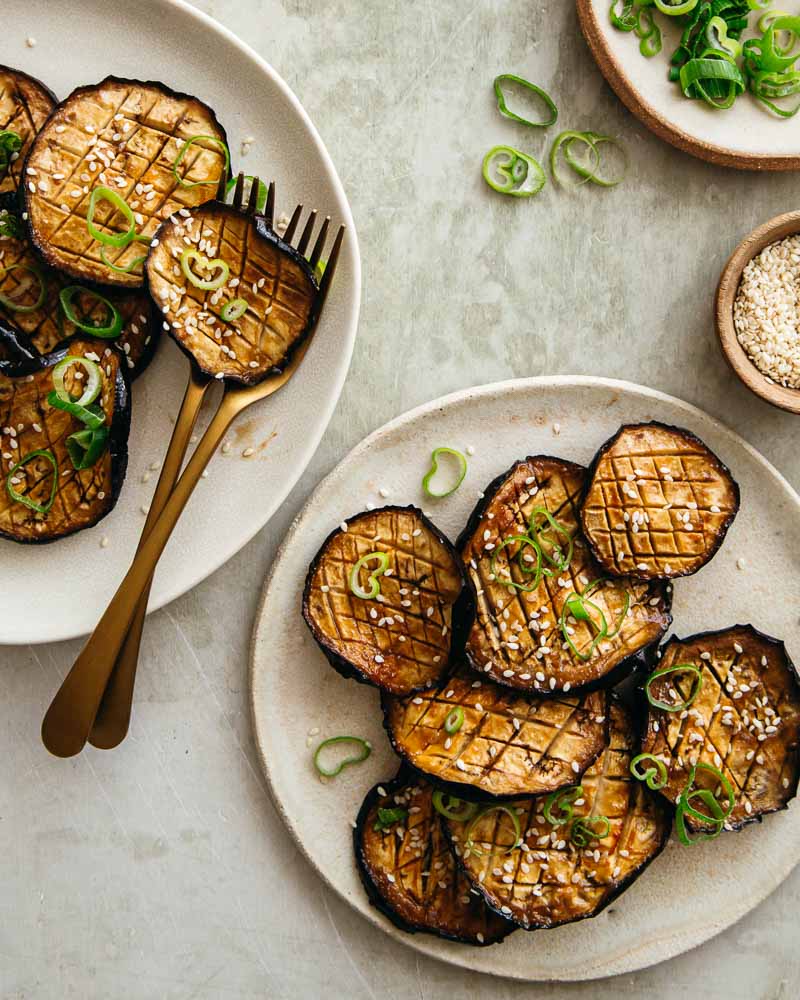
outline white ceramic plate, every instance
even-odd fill
[[[459,392],[405,414],[365,439],[320,485],[293,526],[268,578],[256,624],[252,649],[251,697],[257,744],[273,797],[293,837],[324,879],[362,914],[394,937],[427,954],[472,969],[530,980],[579,980],[630,972],[688,950],[732,924],[774,889],[800,859],[797,805],[737,834],[688,849],[674,841],[632,887],[598,918],[531,935],[519,930],[501,945],[478,949],[400,931],[368,903],[353,862],[351,824],[369,787],[394,775],[398,765],[384,732],[377,691],[341,677],[326,663],[301,618],[301,594],[307,566],[330,529],[368,504],[414,502],[429,511],[435,523],[454,539],[485,485],[519,458],[543,452],[585,463],[621,423],[654,419],[685,426],[703,438],[731,468],[742,489],[742,508],[720,552],[697,576],[675,582],[675,631],[681,635],[747,621],[783,639],[800,662],[800,498],[773,467],[740,438],[697,409],[653,390],[618,381],[576,377],[545,377],[509,382]],[[475,449],[464,484],[452,497],[438,502],[424,499],[420,484],[431,450],[438,445]],[[355,734],[371,740],[375,751],[363,765],[345,770],[335,781],[323,785],[313,769],[309,745],[336,734]],[[378,496],[380,487],[391,491],[387,501]]]
[[[577,0],[577,9],[585,36],[602,72],[621,100],[650,128],[664,139],[695,155],[719,164],[751,169],[800,169],[800,126],[797,119],[785,121],[770,113],[757,101],[748,95],[741,96],[730,111],[715,111],[702,102],[684,98],[678,86],[667,79],[670,56],[678,44],[680,28],[676,21],[655,11],[656,19],[663,29],[663,50],[650,60],[641,55],[638,40],[633,33],[621,32],[611,24],[609,16],[610,0]]]
[[[38,76],[62,98],[78,85],[97,81],[107,74],[161,80],[175,89],[195,94],[213,107],[228,131],[234,166],[276,181],[278,212],[290,213],[299,201],[349,226],[335,280],[313,344],[300,370],[285,390],[242,415],[229,434],[233,449],[215,457],[190,502],[159,565],[150,602],[151,610],[162,606],[202,581],[239,550],[267,521],[292,488],[312,456],[329,421],[344,382],[355,338],[360,300],[360,262],[352,215],[334,166],[316,130],[294,95],[270,66],[218,24],[182,2],[151,0],[112,4],[91,0],[56,3],[48,0],[3,5],[0,61]],[[0,643],[35,643],[69,638],[91,632],[131,561],[144,520],[141,509],[150,499],[158,473],[142,483],[150,464],[163,458],[188,375],[188,362],[166,337],[150,369],[134,384],[129,473],[117,507],[99,526],[52,545],[31,547],[0,540]],[[243,137],[256,137],[248,156],[239,156]],[[246,460],[241,452],[251,445],[257,452]]]

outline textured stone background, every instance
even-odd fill
[[[796,922],[800,901],[800,872],[740,924],[699,950],[652,969],[605,984],[529,986],[461,973],[392,942],[326,891],[292,844],[268,799],[254,753],[247,705],[246,670],[249,635],[261,583],[286,526],[320,478],[364,435],[403,410],[461,386],[541,373],[594,373],[640,381],[696,403],[736,428],[800,488],[799,422],[750,396],[727,372],[712,327],[712,295],[719,272],[734,243],[761,220],[797,206],[796,178],[716,170],[660,143],[629,116],[604,84],[581,39],[570,0],[438,0],[201,0],[198,4],[258,50],[293,87],[317,124],[343,177],[359,229],[364,267],[363,315],[350,377],[322,446],[281,513],[245,550],[200,587],[148,620],[132,736],[114,755],[89,752],[68,763],[50,760],[37,738],[42,713],[81,643],[3,650],[0,678],[0,998],[16,998],[331,998],[424,1000],[589,997],[608,991],[619,997],[791,1000],[800,985]],[[490,82],[502,71],[514,71],[544,84],[557,98],[564,126],[614,132],[625,138],[634,164],[627,184],[615,191],[546,192],[530,204],[493,196],[480,181],[480,159],[494,142],[512,142],[543,155],[546,140],[496,116]],[[531,948],[548,946],[545,933],[531,937]]]

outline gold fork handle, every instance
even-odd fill
[[[138,659],[142,633],[152,581],[151,576],[139,601],[121,650],[102,698],[89,738],[94,746],[101,749],[113,749],[124,739],[129,728]],[[204,396],[212,380],[192,365],[190,377],[141,536],[139,549],[162,512],[178,478]]]
[[[103,694],[133,618],[137,604],[149,582],[165,546],[193,490],[235,416],[248,402],[236,393],[226,391],[217,411],[147,538],[143,541],[129,570],[108,607],[55,696],[44,718],[42,726],[42,740],[49,751],[59,757],[73,756],[83,749],[95,719]]]

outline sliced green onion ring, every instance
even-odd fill
[[[146,261],[146,255],[135,258],[128,264],[124,266],[117,265],[108,259],[105,246],[100,248],[100,257],[104,265],[116,273],[125,274],[129,274],[137,267]]]
[[[490,564],[490,570],[500,584],[525,592],[532,592],[538,588],[544,575],[552,576],[551,572],[543,567],[543,556],[541,547],[538,542],[526,535],[514,535],[506,538],[499,542],[491,553]],[[534,575],[533,581],[523,584],[518,583],[510,577],[506,578],[498,575],[497,559],[504,548],[513,544],[518,544],[520,548],[517,554],[517,559],[521,572]],[[523,566],[523,554],[526,547],[533,548],[536,554],[536,564],[534,569]]]
[[[173,174],[178,185],[184,188],[192,188],[205,185],[215,185],[219,184],[219,178],[211,180],[188,182],[178,173],[178,169],[190,147],[195,143],[204,140],[216,145],[222,150],[224,157],[224,172],[226,177],[230,166],[230,153],[227,144],[217,137],[206,135],[195,135],[186,140],[180,149],[173,165]]]
[[[6,170],[12,161],[12,156],[20,151],[22,147],[22,139],[20,135],[13,130],[5,129],[0,131],[0,171]]]
[[[377,810],[376,820],[373,826],[373,830],[379,832],[385,832],[408,817],[408,810],[401,807],[386,808],[382,807]]]
[[[135,229],[136,224],[133,211],[123,197],[117,192],[107,187],[101,185],[92,190],[89,202],[86,223],[88,231],[93,238],[104,245],[119,248],[126,247],[134,238],[136,234]],[[128,229],[122,233],[107,233],[95,227],[94,220],[97,204],[102,201],[106,201],[117,211],[121,213],[128,224]]]
[[[244,298],[235,298],[224,305],[220,311],[220,317],[226,322],[233,322],[239,319],[247,311],[248,303]]]
[[[24,314],[29,314],[41,308],[45,301],[47,292],[45,279],[41,270],[33,264],[18,263],[4,267],[0,266],[0,281],[13,271],[25,271],[34,276],[39,286],[39,293],[36,299],[32,304],[24,305],[19,302],[17,298],[0,293],[0,305],[13,312]],[[26,285],[17,290],[17,294],[23,294],[29,289]]]
[[[700,842],[713,840],[720,836],[724,828],[725,821],[722,809],[712,794],[704,789],[695,791],[695,797],[699,797],[708,807],[711,812],[715,814],[715,818],[711,822],[715,825],[711,832],[701,832],[693,836],[689,832],[686,823],[686,808],[683,802],[679,802],[676,812],[676,829],[680,843],[686,847]]]
[[[610,821],[606,816],[598,815],[579,818],[573,822],[570,832],[570,841],[579,848],[584,848],[591,842],[595,840],[599,841],[605,838],[610,830]]]
[[[648,701],[652,707],[668,712],[678,712],[689,708],[700,692],[703,686],[703,675],[701,670],[692,663],[679,663],[674,665],[657,670],[651,674],[645,685],[645,693]],[[687,699],[676,704],[660,701],[652,695],[650,688],[653,682],[660,678],[674,673],[691,674],[694,678],[691,691]]]
[[[74,468],[78,470],[83,470],[94,466],[105,450],[109,435],[109,428],[104,424],[98,427],[88,428],[75,432],[67,437],[65,444]]]
[[[626,149],[618,140],[611,136],[590,132],[583,133],[584,141],[592,142],[592,147],[597,155],[597,165],[591,168],[583,164],[573,155],[572,146],[576,141],[575,137],[568,139],[564,144],[563,151],[564,159],[570,167],[577,175],[598,186],[609,188],[617,186],[624,180],[629,168],[629,161]],[[619,150],[623,158],[623,169],[618,177],[605,178],[596,173],[602,158],[597,147],[603,144],[611,145]]]
[[[562,607],[559,624],[563,636],[572,653],[583,662],[588,662],[592,657],[597,647],[608,635],[608,624],[605,615],[599,606],[573,590],[568,594]],[[594,629],[596,633],[586,652],[582,652],[577,649],[568,630],[568,619],[571,615],[577,621],[584,621]],[[600,620],[599,625],[591,615],[591,611],[595,612]]]
[[[347,735],[334,736],[321,742],[314,753],[313,760],[314,765],[320,775],[330,778],[338,776],[345,767],[358,764],[367,759],[371,753],[371,745],[363,738]],[[322,763],[320,758],[326,748],[342,744],[351,744],[359,748],[353,756],[345,757],[333,768],[326,768]]]
[[[440,790],[435,790],[432,794],[432,803],[434,808],[438,813],[446,818],[456,822],[466,822],[474,816],[479,807],[476,803],[458,798]]]
[[[97,429],[105,424],[105,414],[99,406],[90,404],[85,407],[74,401],[67,401],[61,398],[56,391],[51,391],[47,397],[48,404],[73,416],[91,430]]]
[[[499,804],[490,806],[478,812],[471,821],[465,832],[465,849],[481,857],[482,853],[475,845],[472,836],[476,827],[484,818],[493,813],[501,813],[507,815],[513,824],[515,836],[513,843],[506,849],[505,854],[509,854],[521,844],[521,826],[519,816],[513,807]]]
[[[675,17],[690,13],[697,5],[700,0],[676,0],[676,2],[671,2],[671,0],[653,0],[656,7],[664,14]]]
[[[436,447],[431,454],[431,466],[423,478],[422,485],[424,492],[433,499],[443,499],[454,493],[462,483],[467,473],[467,458],[460,452],[450,447]],[[440,455],[446,455],[455,459],[458,464],[457,477],[452,486],[443,491],[437,492],[433,491],[430,486],[432,480],[439,470],[439,459]]]
[[[609,630],[606,634],[606,638],[614,638],[619,632],[629,611],[631,602],[631,593],[625,588],[624,593],[623,607],[618,617],[613,630]],[[610,583],[615,586],[617,582],[606,578],[599,578],[586,586],[582,592],[582,597],[590,597],[598,588],[605,583]]]
[[[710,817],[694,809],[690,804],[690,799],[701,792],[711,790],[698,788],[694,788],[695,779],[698,771],[705,771],[713,777],[716,783],[721,786],[727,796],[727,809],[720,806],[726,819],[734,809],[736,798],[733,788],[729,780],[720,769],[704,762],[700,761],[692,766],[687,783],[681,794],[681,798],[684,802],[685,810],[690,816],[701,821],[714,821],[714,817]]]
[[[230,274],[230,269],[228,264],[220,258],[209,259],[192,247],[187,247],[181,255],[180,262],[182,271],[189,282],[198,289],[206,291],[212,291],[220,288],[228,281]],[[199,278],[192,270],[190,265],[194,262],[198,262],[207,271],[217,270],[219,272],[214,278],[206,280]]]
[[[494,88],[498,109],[502,115],[516,122],[535,128],[545,128],[555,123],[558,117],[558,110],[551,97],[540,87],[516,75],[506,73],[496,77],[494,81]],[[511,82],[529,90],[540,98],[548,110],[548,117],[541,121],[531,121],[509,110],[502,87],[503,82]]]
[[[548,795],[544,805],[543,812],[546,821],[555,827],[561,826],[572,820],[574,811],[573,803],[583,795],[585,789],[580,785],[560,789]],[[559,815],[554,815],[553,809],[559,809]]]
[[[123,319],[119,310],[106,298],[97,292],[77,285],[64,287],[60,292],[59,296],[61,307],[67,320],[77,328],[95,337],[106,339],[115,339],[121,334],[123,326]],[[73,306],[73,300],[77,294],[86,294],[93,297],[106,308],[108,315],[106,326],[97,326],[78,317]]]
[[[82,356],[67,355],[54,366],[52,374],[54,388],[57,395],[61,400],[85,407],[94,402],[100,394],[103,378],[100,367],[96,362]],[[88,376],[86,385],[81,395],[76,399],[71,396],[65,386],[64,377],[69,368],[76,364],[82,367]]]
[[[39,449],[29,453],[19,460],[10,470],[6,478],[6,489],[11,499],[38,513],[45,514],[52,508],[58,485],[58,464],[52,451],[48,449]],[[45,503],[41,505],[26,495],[18,492],[12,482],[16,472],[36,458],[44,458],[51,465],[53,470],[51,492]]]
[[[519,198],[528,198],[537,195],[546,184],[546,174],[536,159],[510,146],[499,145],[490,149],[483,158],[482,175],[488,186],[498,193]],[[529,187],[522,187],[530,177],[531,183]]]
[[[572,141],[585,143],[589,149],[593,158],[593,170],[600,166],[600,155],[593,141],[588,137],[587,133],[573,130],[566,130],[556,137],[550,151],[549,160],[551,174],[555,183],[563,187],[571,186],[565,182],[558,169],[558,159],[559,153],[565,144]],[[581,176],[581,180],[572,186],[579,186],[589,181],[588,176]]]
[[[571,562],[574,549],[574,539],[569,530],[559,523],[545,507],[537,507],[532,510],[529,525],[528,535],[538,543],[542,550],[544,558],[560,571],[568,569]],[[549,537],[551,532],[566,539],[566,554],[562,553],[562,549],[556,538]],[[543,517],[548,527],[538,525],[537,520]],[[546,545],[551,546],[551,551],[547,552]]]
[[[376,551],[361,557],[353,566],[349,575],[349,586],[352,593],[357,597],[363,600],[372,600],[380,594],[380,584],[379,577],[383,576],[389,567],[390,559],[387,552]],[[368,589],[361,586],[360,581],[360,573],[367,563],[376,560],[378,563],[377,567],[368,573]]]
[[[632,776],[638,780],[645,782],[649,789],[657,791],[665,787],[668,783],[668,771],[664,761],[650,753],[641,753],[632,759],[629,769]],[[639,765],[645,761],[649,766],[642,770]]]
[[[450,711],[445,719],[444,726],[445,731],[450,735],[457,733],[462,728],[464,721],[464,712],[462,706],[457,706]]]

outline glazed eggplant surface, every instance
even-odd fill
[[[514,925],[489,910],[479,895],[471,891],[469,882],[458,870],[441,826],[441,820],[432,803],[433,788],[425,782],[400,778],[371,789],[361,808],[354,833],[355,854],[360,875],[371,902],[404,931],[432,933],[444,938],[478,946],[498,942],[515,929]]]
[[[670,596],[665,585],[605,578],[591,593],[592,620],[578,620],[573,616],[564,616],[564,626],[574,649],[568,644],[560,622],[566,604],[606,575],[592,557],[579,531],[579,503],[587,480],[584,467],[555,458],[539,456],[521,460],[489,486],[457,544],[477,593],[477,616],[467,643],[467,656],[474,669],[501,684],[544,695],[610,684],[631,667],[633,657],[661,637],[670,624]],[[548,563],[538,585],[533,588],[534,548],[526,543],[507,540],[524,538],[534,517],[550,540],[560,542],[566,560],[569,538],[572,549],[568,567],[561,569]],[[604,616],[610,635],[597,643],[600,614]],[[541,511],[546,510],[559,527],[560,534],[549,526]]]
[[[702,441],[684,429],[653,423],[624,426],[601,448],[593,463],[581,512],[582,527],[594,555],[606,573],[629,576],[644,581],[690,575],[702,568],[718,550],[739,508],[739,489],[726,466]]]
[[[20,71],[0,64],[0,132],[11,132],[19,138],[19,148],[7,154],[0,151],[0,195],[16,191],[22,176],[24,161],[34,138],[44,124],[57,102],[52,92],[39,81]]]
[[[41,263],[19,224],[14,215],[16,236],[0,234],[0,321],[7,320],[28,336],[38,354],[48,354],[64,341],[83,333],[65,316],[59,297],[62,289],[75,285],[75,280]],[[153,356],[161,330],[160,320],[155,319],[150,298],[144,291],[130,291],[107,289],[102,294],[120,312],[123,322],[121,334],[114,340],[126,356],[126,364],[134,379],[146,368]],[[103,326],[108,322],[108,308],[87,288],[73,296],[72,309],[83,324]]]
[[[463,667],[436,688],[403,697],[383,696],[386,728],[395,751],[416,770],[454,795],[506,797],[543,794],[575,782],[606,746],[608,729],[606,692],[546,699],[526,696],[477,677]]]
[[[270,230],[262,218],[251,218],[230,207],[214,201],[197,210],[165,223],[159,231],[157,245],[151,249],[146,266],[150,290],[179,346],[208,374],[248,384],[259,382],[269,373],[283,368],[310,329],[318,299],[318,287],[308,262]],[[230,308],[234,318],[224,318]],[[197,281],[214,288],[198,287]]]
[[[0,363],[0,468],[3,482],[0,491],[0,537],[23,543],[51,542],[96,524],[112,510],[120,492],[127,465],[127,442],[130,423],[130,401],[120,353],[106,348],[102,341],[75,340],[47,356],[17,363]],[[102,409],[109,432],[107,447],[91,467],[81,470],[75,468],[66,443],[69,436],[85,428],[70,414],[49,404],[46,398],[54,388],[52,372],[55,365],[67,356],[81,356],[100,362],[103,375],[101,391],[96,402]],[[80,367],[72,365],[65,375],[64,385],[73,398],[81,395]],[[12,496],[12,490],[43,508],[53,495],[52,506],[45,512],[38,512]],[[37,454],[19,469],[14,467],[35,452],[47,452],[52,458]]]
[[[675,804],[689,781],[694,764],[705,764],[717,769],[727,778],[734,792],[734,805],[724,828],[736,830],[768,813],[784,808],[797,792],[800,769],[800,686],[797,673],[782,643],[759,632],[751,626],[738,626],[720,631],[705,633],[682,640],[672,638],[663,648],[661,656],[647,687],[649,712],[642,750],[661,759],[667,768],[668,782],[661,793]],[[715,775],[699,768],[692,787],[710,789],[723,804],[728,800]],[[687,813],[686,821],[691,830],[703,830],[705,825]],[[660,673],[685,664],[694,669]],[[651,701],[677,707],[666,709],[652,706]]]
[[[333,666],[343,675],[375,685],[391,693],[402,694],[437,683],[463,648],[463,636],[472,619],[472,598],[459,557],[450,543],[416,507],[387,507],[353,516],[327,538],[308,571],[303,599],[303,615],[313,635]],[[375,554],[375,558],[362,566],[354,582],[355,568],[364,557]],[[362,594],[371,594],[376,584],[375,598],[358,596],[352,588],[353,581]],[[386,567],[383,575],[372,577],[382,562]]]
[[[148,243],[134,240],[123,246],[105,246],[91,235],[87,223],[92,192],[102,186],[124,199],[133,215],[136,235],[152,238],[163,220],[183,209],[191,209],[213,196],[225,166],[225,132],[211,109],[196,98],[172,91],[162,84],[109,77],[96,85],[79,88],[57,107],[33,143],[27,157],[25,182],[22,186],[31,238],[41,256],[51,265],[81,280],[129,288],[144,286],[143,263]],[[93,224],[112,238],[128,231],[131,223],[111,201],[98,201]],[[217,140],[200,139],[184,150],[186,141],[202,135]],[[115,271],[101,258],[101,249],[114,267],[131,270]]]
[[[571,806],[572,818],[556,826],[546,818],[547,796],[516,802],[511,807],[518,811],[522,843],[515,848],[516,830],[507,812],[494,806],[466,821],[444,820],[462,869],[492,909],[528,930],[554,927],[595,915],[629,886],[665,847],[671,827],[671,810],[665,801],[630,776],[629,766],[638,742],[630,713],[614,700],[610,708],[610,745],[584,775]],[[602,837],[591,837],[578,847],[577,820]],[[564,818],[565,812],[555,806],[549,811],[557,819]]]

